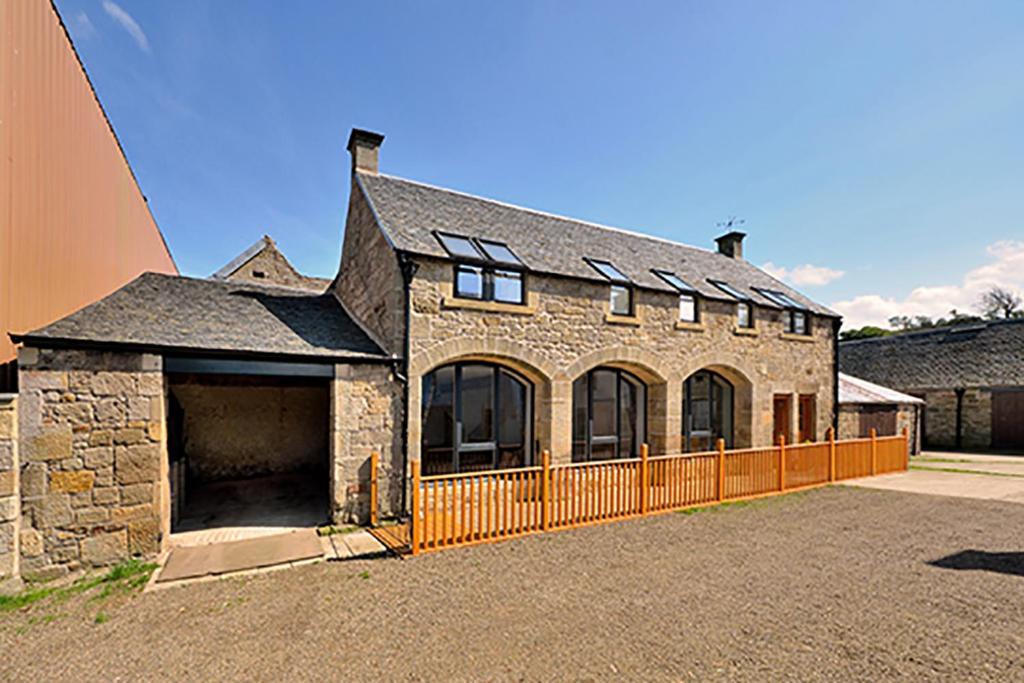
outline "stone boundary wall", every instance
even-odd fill
[[[114,564],[130,557],[154,557],[159,553],[166,529],[162,526],[167,493],[159,482],[166,480],[164,423],[165,395],[161,357],[145,354],[23,348],[19,355],[21,390],[19,398],[19,431],[22,516],[20,534],[21,574],[25,577],[53,578],[84,568]]]
[[[19,552],[18,532],[20,521],[17,396],[12,394],[0,394],[0,594],[20,589]]]

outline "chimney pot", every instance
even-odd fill
[[[384,139],[384,135],[353,127],[346,147],[352,157],[352,171],[373,174],[378,174],[378,154],[380,146]]]
[[[732,231],[715,239],[718,247],[718,252],[726,256],[740,260],[743,260],[743,240],[747,234],[737,231]]]

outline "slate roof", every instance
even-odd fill
[[[333,281],[332,279],[305,275],[297,271],[291,263],[277,247],[273,239],[269,235],[265,235],[257,241],[235,257],[210,276],[212,279],[227,280],[241,268],[265,250],[270,250],[287,265],[302,288],[324,292]],[[268,285],[275,284],[269,280]]]
[[[815,313],[837,317],[836,313],[816,303],[744,260],[731,258],[713,251],[627,231],[555,215],[382,174],[359,173],[355,175],[393,248],[400,251],[447,259],[448,255],[434,236],[434,231],[505,242],[531,271],[605,282],[585,261],[584,257],[610,261],[640,287],[672,293],[677,291],[650,271],[657,269],[672,271],[707,298],[730,301],[734,300],[706,281],[710,278],[725,281],[748,295],[756,305],[778,309],[778,305],[752,289],[756,287],[783,292]]]
[[[839,373],[839,404],[923,404],[924,400],[844,373]]]
[[[1024,318],[943,328],[868,339],[841,342],[839,346],[840,371],[874,382],[901,389],[954,388],[1003,386],[1024,386]]]
[[[330,359],[380,359],[388,357],[348,314],[331,293],[320,294],[306,290],[146,273],[99,301],[39,330],[11,338],[32,343],[73,342],[125,348],[150,348],[161,351],[216,352]]]

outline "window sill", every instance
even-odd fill
[[[673,329],[697,332],[703,332],[707,329],[703,323],[697,322],[676,321]]]
[[[460,298],[452,296],[445,296],[442,300],[442,307],[448,309],[459,309],[472,310],[519,315],[533,315],[537,311],[535,299],[529,293],[526,305]]]
[[[810,343],[816,341],[812,335],[804,335],[784,332],[780,334],[780,338],[789,341],[801,342]]]
[[[733,332],[735,335],[742,336],[747,336],[754,337],[759,336],[760,332],[757,328],[752,328],[734,327]]]
[[[618,325],[622,325],[638,327],[640,326],[641,322],[639,317],[635,315],[631,316],[626,316],[609,313],[605,313],[605,319],[606,323]]]

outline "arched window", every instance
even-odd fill
[[[421,453],[424,474],[437,474],[521,467],[531,464],[532,458],[530,427],[532,420],[532,384],[514,372],[496,365],[477,362],[466,362],[442,366],[422,378],[422,430]]]
[[[733,446],[734,391],[732,384],[718,374],[708,370],[700,370],[684,381],[683,392],[683,450],[687,452],[696,452],[713,450],[718,438],[724,439],[727,448]]]
[[[645,437],[646,413],[646,388],[642,382],[628,372],[612,368],[597,368],[578,378],[573,385],[573,460],[577,462],[633,457],[638,455],[640,446]]]

